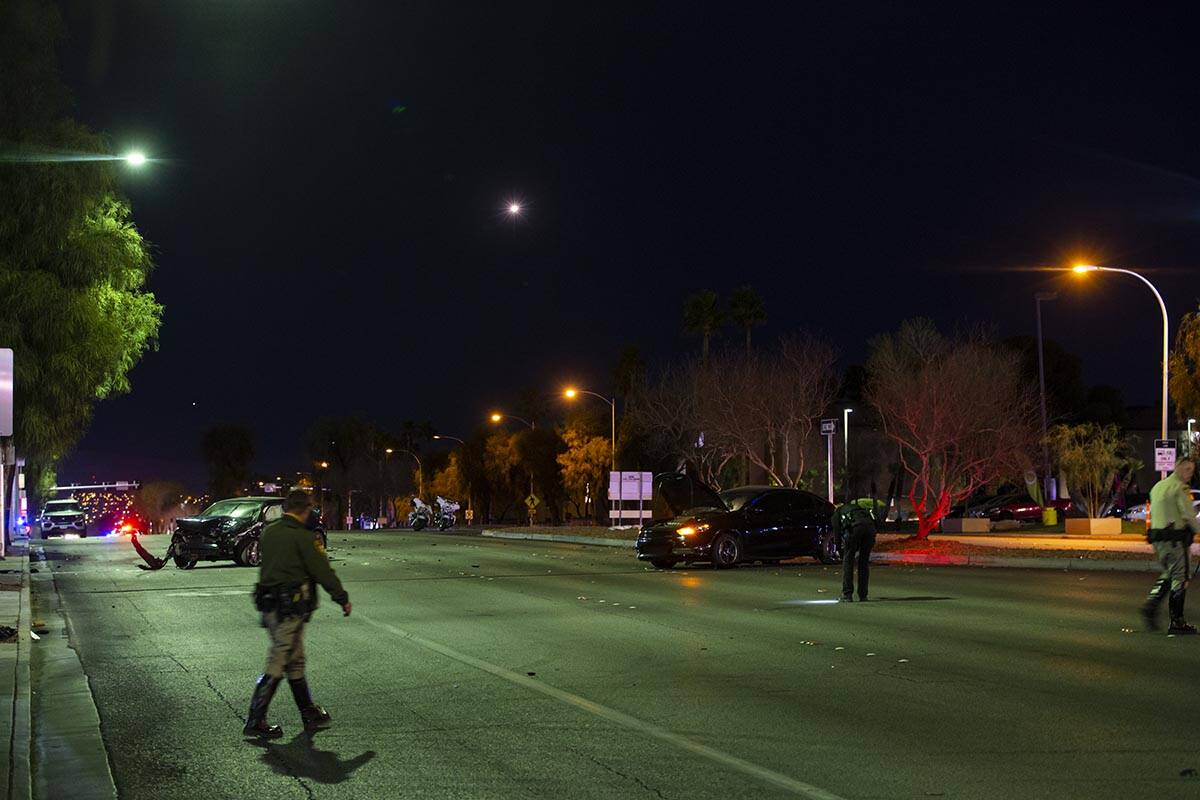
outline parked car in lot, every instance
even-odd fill
[[[1149,505],[1148,500],[1140,504],[1132,505],[1128,508],[1122,516],[1122,518],[1128,521],[1132,521],[1145,522],[1149,513]],[[1200,490],[1194,489],[1189,489],[1193,508],[1196,512],[1198,517],[1200,517]]]
[[[832,529],[833,505],[822,498],[801,490],[773,487],[747,486],[720,493],[683,475],[659,475],[655,481],[657,495],[665,502],[667,515],[643,526],[635,543],[636,557],[666,570],[680,563],[709,562],[716,568],[727,568],[746,562],[774,563],[799,556],[812,556],[826,564],[840,560],[840,548]]]
[[[39,517],[39,526],[43,538],[73,534],[83,537],[87,537],[87,525],[85,512],[77,499],[73,498],[46,500]]]
[[[282,515],[283,497],[240,497],[218,501],[197,516],[177,518],[170,551],[176,566],[181,569],[192,569],[199,560],[210,561],[231,560],[242,566],[258,566],[261,558],[260,537],[264,526]],[[325,532],[319,527],[313,534],[320,537],[323,545],[327,543]]]
[[[1013,493],[996,497],[980,506],[972,508],[967,512],[967,516],[982,518],[986,518],[992,521],[1013,520],[1024,522],[1040,522],[1042,517],[1042,507],[1030,498],[1028,493]],[[1060,518],[1080,515],[1071,499],[1061,498],[1049,501],[1048,505],[1057,511]]]

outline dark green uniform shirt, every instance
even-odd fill
[[[280,519],[267,525],[261,535],[260,585],[298,584],[309,581],[314,581],[324,587],[335,603],[342,604],[348,601],[348,595],[330,564],[318,534],[307,528],[290,515],[284,514]]]

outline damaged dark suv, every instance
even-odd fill
[[[261,558],[260,537],[264,526],[282,515],[283,497],[240,497],[217,501],[198,516],[177,518],[169,553],[178,569],[192,569],[199,560],[211,561],[231,560],[242,566],[258,567]],[[325,532],[319,528],[313,534],[320,537],[323,546],[327,543]]]
[[[670,474],[655,476],[655,519],[641,529],[635,545],[638,560],[647,560],[657,568],[668,569],[679,563],[710,562],[716,568],[727,568],[746,562],[776,563],[797,557],[811,556],[826,564],[840,561],[840,545],[832,529],[833,505],[819,496],[800,490],[777,487],[747,486],[719,493],[685,475]]]

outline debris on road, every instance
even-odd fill
[[[0,626],[0,641],[7,641],[13,638],[17,633],[17,629],[9,626]]]

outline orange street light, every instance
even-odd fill
[[[491,423],[500,423],[506,419],[511,419],[520,422],[532,430],[536,429],[535,424],[528,420],[519,416],[497,412],[493,412],[490,416]]]
[[[611,470],[616,471],[615,450],[616,424],[615,398],[610,399],[589,390],[578,389],[575,387],[567,387],[563,392],[564,397],[571,400],[575,399],[578,395],[583,394],[598,398],[610,405],[611,415]]]
[[[1168,393],[1169,371],[1169,320],[1164,300],[1158,290],[1149,280],[1139,273],[1128,269],[1100,266],[1088,264],[1077,264],[1070,269],[1076,274],[1081,275],[1093,272],[1114,272],[1130,275],[1140,280],[1152,291],[1159,305],[1162,318],[1162,363],[1161,386],[1161,438],[1168,439]],[[1166,471],[1159,473],[1165,478]]]

